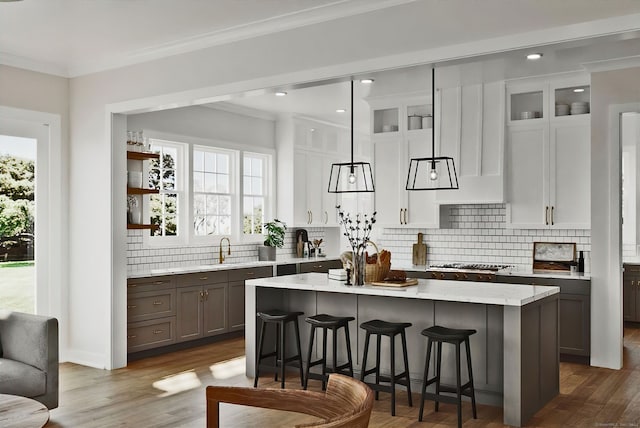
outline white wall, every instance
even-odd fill
[[[591,237],[592,251],[591,255],[592,271],[591,324],[592,328],[591,343],[591,365],[618,369],[622,366],[622,295],[620,201],[620,142],[616,138],[619,134],[619,116],[613,113],[621,104],[640,103],[640,68],[630,68],[621,70],[591,73],[591,216],[592,232]]]

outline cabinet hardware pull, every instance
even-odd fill
[[[160,285],[166,283],[166,281],[156,281],[152,284],[155,285]]]
[[[247,272],[246,275],[249,276],[253,276],[256,274],[253,272]]]
[[[545,225],[549,225],[548,216],[549,212],[549,208],[547,205],[545,208]]]
[[[201,280],[207,280],[208,278],[208,276],[204,276],[199,278]]]
[[[406,207],[404,210],[404,223],[405,225],[408,224],[408,218],[407,213],[408,215],[408,210]]]
[[[127,309],[132,309],[137,308],[137,305],[129,305],[128,304]]]
[[[434,279],[437,279],[438,278],[438,274],[434,272],[431,273],[433,274],[431,274]]]
[[[440,279],[444,279],[445,278],[445,274],[444,273],[440,273]]]
[[[634,282],[636,281],[632,280],[631,282],[631,286],[635,286]]]
[[[313,213],[314,212],[310,211],[310,224],[314,223],[313,222]]]
[[[323,212],[325,213],[325,219],[324,224],[327,224],[328,222],[328,213],[327,211]]]
[[[208,299],[209,292],[206,290],[204,291],[205,295],[205,300],[209,300]]]
[[[128,334],[127,339],[132,339],[137,337],[137,335],[129,335]]]
[[[134,288],[138,285],[136,284],[129,284],[126,286],[133,288]]]
[[[551,209],[551,225],[554,225],[554,206],[552,206]]]
[[[154,306],[158,306],[163,304],[163,302],[161,301],[154,301],[153,304]]]
[[[153,334],[159,334],[163,333],[163,330],[155,330],[154,329]]]
[[[403,210],[401,207],[400,212],[400,218],[399,220],[400,224],[403,224],[403,219],[402,221],[403,215]]]

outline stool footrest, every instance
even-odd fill
[[[440,387],[440,392],[453,393],[457,393],[456,387],[454,386],[441,384]],[[470,386],[471,386],[470,382],[465,383],[467,384],[461,385],[461,395],[469,396],[470,398],[471,393],[467,389],[471,390]]]

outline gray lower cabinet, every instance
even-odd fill
[[[329,269],[341,269],[343,266],[341,260],[326,260],[324,261],[320,261],[306,262],[300,263],[299,268],[299,273],[305,273],[314,272],[327,273]]]
[[[636,322],[640,322],[640,265],[624,264],[623,287],[623,317],[624,321]]]
[[[147,278],[135,278],[127,280],[128,298],[127,304],[128,322],[127,327],[128,353],[131,353],[231,332],[244,330],[245,322],[245,280],[272,276],[274,267],[268,266],[216,271]]]
[[[244,330],[245,324],[245,280],[268,277],[273,276],[273,268],[268,265],[263,267],[250,268],[233,270],[229,271],[228,296],[228,332]]]
[[[560,307],[560,354],[590,357],[590,280],[582,279],[562,279],[531,277],[522,276],[498,275],[495,282],[560,287],[559,303]]]
[[[227,271],[220,272],[206,272],[193,274],[179,275],[177,279],[177,341],[180,342],[197,339],[227,332],[227,298],[228,276]]]
[[[176,343],[176,300],[175,279],[169,276],[165,277],[145,278],[130,279],[127,284],[127,313],[128,317],[127,332],[127,340],[128,352],[135,352]]]

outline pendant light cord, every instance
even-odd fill
[[[354,106],[354,83],[352,78],[351,81],[351,109],[350,107],[351,113],[351,166],[350,171],[353,175],[354,171]]]
[[[432,169],[436,170],[435,169],[435,130],[436,122],[435,109],[436,105],[435,92],[435,65],[432,69],[432,159],[433,157],[432,164]]]

